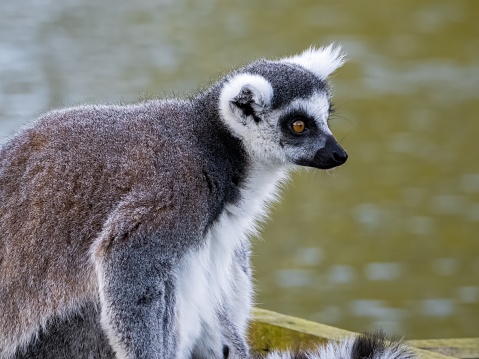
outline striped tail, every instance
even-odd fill
[[[387,338],[382,332],[370,333],[362,334],[356,337],[346,338],[337,343],[331,342],[312,351],[294,352],[272,352],[267,354],[263,359],[416,359],[416,355],[404,344],[400,341]]]

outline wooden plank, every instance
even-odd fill
[[[322,324],[317,323],[298,318],[285,315],[263,309],[255,308],[253,311],[254,320],[250,323],[249,332],[250,345],[254,351],[261,352],[266,352],[273,348],[278,350],[295,349],[299,348],[306,349],[325,343],[330,340],[338,340],[343,337],[354,335],[355,333]]]
[[[342,338],[357,335],[357,333],[352,332],[326,325],[262,309],[256,308],[252,311],[253,319],[250,324],[249,331],[249,340],[252,350],[260,353],[264,353],[272,350],[305,349],[309,349],[324,344],[330,340],[337,341]],[[411,348],[420,359],[452,359],[453,357],[436,352],[423,350],[424,349]]]
[[[479,359],[479,338],[456,338],[454,339],[440,339],[418,340],[411,340],[407,343],[415,347],[439,353],[463,359]]]

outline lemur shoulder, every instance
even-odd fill
[[[229,73],[205,91],[190,99],[157,100],[126,106],[81,106],[49,112],[4,144],[0,153],[0,359],[35,358],[201,359],[250,358],[246,333],[252,301],[249,237],[265,214],[267,203],[276,198],[278,185],[286,179],[290,170],[304,165],[325,170],[343,164],[348,157],[328,128],[331,94],[327,78],[345,59],[338,47],[329,46],[275,61],[261,60]],[[335,358],[355,358],[354,341],[347,341],[333,350]],[[292,358],[292,353],[271,353],[270,358]],[[398,358],[405,353],[400,345],[397,349],[389,358]],[[322,358],[323,353],[309,353],[307,358]]]

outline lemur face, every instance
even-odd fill
[[[328,119],[331,106],[328,98],[324,93],[318,92],[307,98],[295,100],[278,114],[278,118],[277,122],[279,129],[279,144],[282,148],[288,161],[298,165],[313,167],[321,169],[329,169],[343,164],[347,159],[347,154],[338,143],[331,132],[328,127]]]
[[[348,156],[335,139],[328,127],[328,118],[331,110],[329,86],[326,81],[327,76],[344,62],[340,49],[330,46],[317,50],[308,50],[300,55],[276,61],[258,61],[232,74],[223,87],[220,96],[220,113],[233,134],[240,138],[250,156],[255,160],[276,164],[292,164],[327,169],[341,165],[346,161]]]

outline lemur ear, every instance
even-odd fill
[[[255,88],[248,84],[243,86],[240,91],[238,95],[233,98],[230,102],[231,106],[235,106],[242,114],[245,117],[251,116],[257,122],[261,121],[260,117],[258,116],[263,110],[266,106],[265,102],[260,92]],[[236,109],[232,108],[233,112]]]
[[[220,99],[220,109],[224,116],[232,115],[240,122],[245,123],[248,118],[252,118],[256,122],[260,122],[262,118],[262,114],[269,108],[273,94],[273,90],[270,83],[263,77],[258,75],[244,74],[238,74],[230,79],[224,86],[221,92]]]
[[[341,47],[331,43],[329,46],[316,49],[312,47],[298,55],[286,58],[280,60],[284,62],[294,63],[301,66],[310,71],[323,80],[325,79],[338,68],[346,62],[345,55],[342,51]]]

